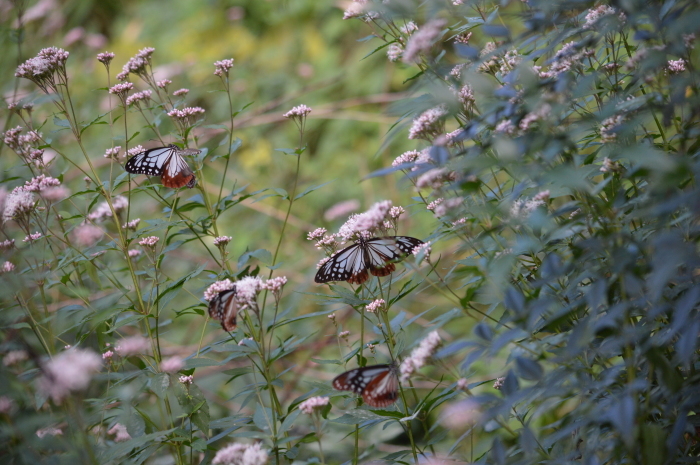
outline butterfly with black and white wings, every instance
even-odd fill
[[[197,182],[193,172],[183,157],[186,155],[196,155],[202,151],[194,149],[182,149],[172,144],[165,147],[159,147],[147,150],[137,154],[128,160],[125,166],[126,171],[133,174],[145,174],[149,176],[160,176],[162,184],[166,187],[175,188],[180,188],[186,186],[189,188],[193,188]]]
[[[221,322],[222,327],[225,331],[230,332],[235,331],[237,327],[237,322],[238,304],[236,301],[236,290],[235,287],[233,289],[221,291],[210,300],[208,309],[210,317]]]
[[[384,364],[357,368],[346,372],[338,376],[331,382],[334,389],[344,391],[351,391],[362,396],[365,403],[373,407],[386,407],[396,402],[399,396],[399,388],[398,369],[395,364]]]
[[[387,276],[396,269],[393,262],[413,252],[416,247],[423,244],[421,240],[407,236],[386,236],[367,239],[361,238],[352,245],[336,253],[320,267],[314,279],[316,283],[324,283],[334,281],[346,281],[353,284],[363,284],[369,277],[369,273],[375,276]]]

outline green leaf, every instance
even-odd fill
[[[57,116],[54,116],[53,121],[53,123],[57,126],[64,128],[70,128],[71,126],[68,120],[66,119],[62,119]]]
[[[167,394],[167,390],[170,385],[170,375],[167,373],[158,373],[150,380],[150,384],[151,390],[160,398],[164,400]]]
[[[324,186],[331,183],[335,181],[333,180],[322,184],[308,188],[301,193],[295,196],[294,199],[295,200],[299,199],[309,194],[314,191],[319,189]]]

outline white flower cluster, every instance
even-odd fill
[[[418,347],[413,350],[410,356],[403,361],[400,367],[400,379],[402,383],[407,382],[410,377],[418,370],[425,365],[430,358],[434,355],[441,343],[441,339],[437,331],[432,331],[428,336],[421,341]]]

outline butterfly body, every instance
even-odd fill
[[[367,239],[361,238],[352,245],[334,254],[318,271],[315,277],[315,282],[322,283],[333,281],[346,281],[353,284],[362,284],[369,278],[369,274],[380,277],[386,276],[393,272],[396,268],[393,262],[411,253],[416,246],[424,244],[423,242],[415,238],[407,236],[386,236]]]
[[[187,187],[190,188],[194,187],[196,183],[196,179],[193,172],[183,157],[183,155],[195,155],[201,152],[199,150],[191,149],[180,149],[176,146],[171,144],[165,147],[159,147],[147,150],[136,155],[129,159],[125,166],[125,170],[130,173],[137,174],[145,174],[149,176],[160,176],[162,184],[166,187],[175,188]]]
[[[223,329],[228,332],[236,331],[237,324],[236,320],[238,311],[238,305],[236,301],[236,291],[234,287],[233,289],[222,291],[209,301],[209,314],[211,318],[220,321]]]
[[[373,407],[386,407],[394,403],[398,398],[399,381],[398,379],[397,366],[393,364],[384,364],[362,367],[348,371],[336,377],[332,382],[333,388],[342,391],[351,391],[362,396],[365,403]]]

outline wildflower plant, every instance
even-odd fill
[[[361,176],[344,169],[339,183],[375,183],[356,199],[337,186],[324,162],[346,162],[335,155],[323,158],[325,132],[343,101],[305,105],[302,91],[261,103],[245,97],[238,74],[251,65],[241,58],[190,63],[209,79],[199,86],[167,72],[163,56],[153,47],[140,48],[130,59],[105,50],[90,59],[97,67],[91,86],[107,108],[88,118],[91,102],[77,98],[75,53],[56,47],[40,48],[33,58],[18,59],[11,101],[4,112],[3,169],[0,190],[0,278],[3,282],[0,340],[0,454],[11,462],[231,464],[334,463],[686,463],[699,453],[698,341],[700,330],[698,271],[698,58],[694,43],[700,10],[695,2],[410,1],[354,0],[333,11],[338,22],[372,34],[362,43],[385,72],[406,77],[381,92],[390,129],[367,143],[379,149],[376,155],[354,154]],[[125,172],[128,158],[171,143],[183,154],[197,181],[193,190],[166,188],[157,179]],[[242,173],[253,154],[243,136],[245,127],[275,123],[292,142],[269,155],[279,185],[248,187]],[[340,269],[363,272],[366,278],[312,285],[314,273],[329,262]],[[411,248],[389,257],[366,248],[372,238]],[[23,27],[24,4],[12,1],[19,29]]]

